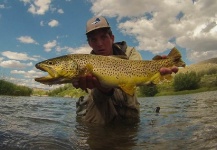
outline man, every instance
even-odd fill
[[[87,122],[102,124],[106,124],[116,120],[126,120],[139,121],[139,103],[135,94],[131,96],[127,94],[118,88],[108,88],[102,87],[96,77],[90,74],[85,77],[81,77],[78,81],[73,81],[73,87],[80,88],[84,90],[91,89],[88,96],[85,101],[86,107],[86,111],[82,110],[82,113],[77,112],[77,115],[81,114],[83,115],[83,119]],[[112,32],[108,22],[104,17],[94,17],[87,21],[86,30],[87,40],[89,45],[92,49],[91,54],[108,56],[111,55],[122,55],[126,56],[130,60],[141,60],[142,58],[140,54],[132,47],[127,46],[126,42],[114,43],[114,36]],[[161,68],[160,72],[164,74],[175,72],[176,70],[172,70],[165,68]]]

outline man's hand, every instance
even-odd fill
[[[87,75],[82,77],[80,77],[77,79],[72,81],[73,86],[76,88],[81,88],[83,90],[87,90],[87,88],[90,89],[96,88],[100,90],[102,92],[106,94],[112,91],[112,88],[108,88],[102,87],[100,83],[97,78],[90,74]]]
[[[161,75],[172,74],[173,73],[177,73],[178,71],[178,67],[174,66],[175,67],[169,68],[163,67],[159,70]]]
[[[171,68],[169,68],[163,67],[159,70],[161,75],[172,74],[173,73],[177,73],[178,71],[178,67],[174,66]],[[167,59],[167,56],[166,55],[162,55],[161,58],[162,59]]]

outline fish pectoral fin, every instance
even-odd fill
[[[88,71],[92,72],[93,71],[93,67],[92,64],[86,64],[86,65],[85,69],[86,67]]]
[[[136,88],[136,86],[131,84],[123,84],[119,86],[124,92],[132,96],[134,95]]]
[[[79,75],[81,76],[85,76],[89,74],[92,74],[93,70],[93,66],[90,64],[86,64],[86,66],[80,69],[80,71]]]

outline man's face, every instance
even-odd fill
[[[98,30],[94,32],[89,38],[88,42],[90,46],[93,50],[96,55],[102,55],[106,56],[111,55],[113,54],[113,50],[112,47],[114,40],[114,36],[112,35],[111,37],[108,33],[101,30]]]

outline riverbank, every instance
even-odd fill
[[[156,96],[161,96],[176,95],[181,95],[190,94],[204,92],[212,91],[216,91],[217,89],[217,87],[203,87],[205,88],[201,88],[194,90],[188,90],[173,92],[175,91],[161,92],[155,95]]]

